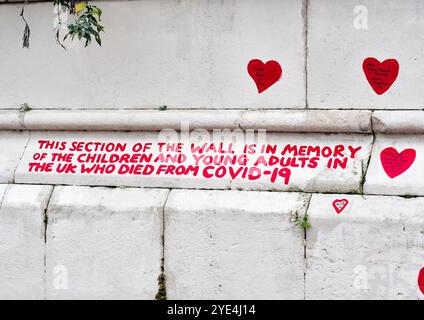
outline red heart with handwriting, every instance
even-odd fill
[[[378,60],[372,57],[367,57],[363,62],[363,70],[368,81],[371,86],[375,92],[379,95],[383,94],[389,89],[396,79],[398,75],[399,69],[399,64],[396,59],[388,59],[380,63]]]
[[[247,69],[249,74],[252,78],[256,85],[259,93],[264,91],[275,83],[281,78],[282,74],[282,69],[280,65],[277,61],[271,60],[265,63],[258,59],[254,59],[249,62]]]
[[[339,214],[345,209],[348,204],[348,200],[346,199],[335,199],[332,204],[337,213],[338,214]]]
[[[381,162],[384,170],[388,176],[392,179],[400,175],[406,171],[413,163],[416,157],[416,151],[413,149],[406,149],[399,153],[396,149],[392,147],[388,147],[381,152],[380,157]]]
[[[420,271],[418,277],[418,284],[419,288],[424,295],[424,266]]]

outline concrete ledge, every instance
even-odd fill
[[[217,128],[228,128],[230,129],[239,128],[237,123],[240,118],[240,111],[229,111],[211,110],[197,111],[185,110],[181,111],[171,110],[166,111],[152,110],[78,110],[80,111],[56,110],[35,110],[27,113],[24,118],[25,127],[29,130],[72,130],[76,131],[81,130],[106,131],[158,131],[164,129],[168,129],[181,130],[183,125],[183,130],[202,128],[211,130]]]
[[[34,110],[24,113],[16,111],[0,111],[0,130],[58,130],[81,131],[157,131],[165,129],[170,129],[181,131],[200,129],[212,130],[217,129],[248,129],[273,131],[277,132],[340,133],[368,133],[372,131],[371,122],[371,111],[363,110],[294,110],[283,109],[279,110],[171,110],[164,111],[154,110]]]
[[[17,110],[0,110],[0,130],[25,130],[25,128],[23,124],[23,117],[24,113],[22,113]]]
[[[371,121],[371,111],[349,110],[257,110],[253,111],[246,111],[242,113],[241,126],[244,129],[266,129],[267,131],[288,132],[345,133],[367,133],[372,132]]]
[[[211,130],[216,129],[241,129],[265,130],[272,132],[332,133],[394,133],[403,134],[424,133],[424,110],[381,111],[361,110],[292,110],[288,109],[270,110],[215,110],[168,110],[164,111],[154,110],[32,110],[28,112],[20,112],[16,110],[0,110],[0,130],[35,130],[60,131],[64,130],[73,131],[159,131],[165,129],[172,129],[178,131],[183,131],[199,129]]]
[[[420,133],[420,134],[424,133],[424,111],[375,111],[372,116],[373,127],[375,132],[382,133],[400,133],[398,134]]]

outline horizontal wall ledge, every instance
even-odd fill
[[[365,110],[284,110],[168,110],[164,111],[154,110],[32,110],[28,112],[23,112],[7,110],[0,111],[0,130],[15,130],[94,131],[156,131],[166,129],[181,131],[200,129],[212,130],[217,129],[244,129],[265,130],[273,132],[338,133],[372,133],[371,118],[371,111]]]
[[[0,111],[0,130],[25,130],[25,128],[23,124],[23,119],[24,113],[20,112],[17,110],[4,110]]]
[[[418,111],[375,111],[372,116],[373,128],[375,132],[384,133],[400,133],[398,134],[407,133],[424,133],[424,110]]]

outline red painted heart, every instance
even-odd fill
[[[382,62],[381,63],[376,59],[372,57],[367,57],[363,62],[363,70],[368,81],[371,86],[375,92],[379,95],[383,94],[389,89],[396,79],[398,75],[399,69],[399,65],[396,59],[389,59]]]
[[[420,271],[418,277],[418,285],[420,290],[424,295],[424,266]]]
[[[282,69],[280,65],[277,61],[271,60],[264,64],[261,60],[254,59],[249,62],[247,69],[249,74],[252,78],[256,84],[259,93],[263,92],[275,83],[281,78],[282,74]]]
[[[381,162],[384,170],[388,176],[392,179],[400,175],[406,171],[413,163],[416,157],[416,151],[413,149],[406,149],[399,153],[396,149],[392,147],[388,147],[381,152],[380,157]]]
[[[337,213],[338,214],[339,214],[345,209],[348,204],[348,200],[346,199],[335,199],[332,204]]]

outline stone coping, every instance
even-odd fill
[[[164,129],[171,129],[179,131],[202,129],[210,130],[217,129],[249,129],[282,132],[350,133],[396,133],[403,134],[424,133],[424,110],[388,110],[382,111],[360,110],[298,110],[282,109],[278,110],[171,110],[164,111],[154,110],[32,110],[28,112],[23,112],[16,110],[0,110],[0,130],[49,130],[60,131],[64,130],[75,131],[158,131]]]

